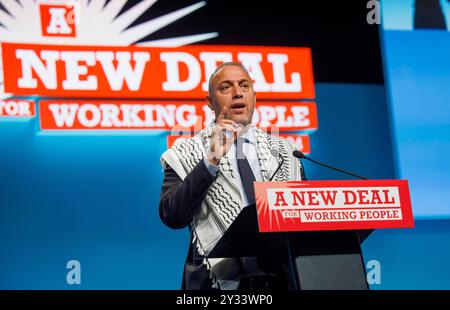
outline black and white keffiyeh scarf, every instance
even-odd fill
[[[194,217],[190,225],[193,236],[193,241],[200,255],[205,256],[210,252],[240,212],[243,207],[239,189],[236,184],[235,179],[236,175],[233,171],[229,156],[234,156],[228,153],[220,161],[217,178],[209,188],[200,210]],[[294,150],[293,144],[284,139],[268,134],[256,127],[252,126],[256,142],[257,157],[259,162],[263,181],[268,181],[278,167],[278,159],[270,153],[271,148],[277,150],[284,159],[283,165],[274,177],[272,181],[280,181],[301,180],[301,171],[299,161],[291,155]],[[183,180],[206,155],[210,147],[211,134],[215,124],[213,121],[207,127],[194,137],[179,142],[163,153],[161,160],[162,166],[169,165],[178,175]],[[234,289],[238,288],[241,271],[238,258],[205,258],[203,262],[208,268],[215,287],[222,289]]]

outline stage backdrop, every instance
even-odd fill
[[[392,135],[395,152],[396,176],[410,180],[411,197],[414,202],[414,213],[416,218],[450,218],[450,166],[448,162],[450,154],[450,57],[450,0],[437,1],[384,1],[382,6],[383,28],[384,63],[392,122]]]

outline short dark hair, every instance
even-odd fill
[[[235,66],[239,67],[244,71],[250,76],[250,75],[247,69],[242,63],[238,62],[224,62],[224,63],[218,66],[211,75],[209,79],[208,86],[208,91],[211,96],[212,88],[211,82],[213,78],[217,73],[220,70],[224,67],[229,66]]]

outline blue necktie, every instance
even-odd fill
[[[236,156],[238,169],[247,199],[249,205],[254,204],[255,202],[255,195],[253,183],[256,180],[250,165],[243,151],[243,143],[248,142],[250,141],[244,138],[243,138],[239,138],[235,141],[236,147]]]

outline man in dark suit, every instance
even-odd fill
[[[191,234],[191,242],[183,276],[182,289],[234,289],[287,288],[288,283],[283,265],[275,263],[276,258],[263,266],[253,258],[240,258],[206,259],[206,255],[214,246],[239,213],[242,208],[255,203],[253,181],[266,181],[273,176],[275,181],[283,181],[304,179],[303,170],[298,160],[292,157],[293,145],[285,140],[268,134],[251,124],[256,101],[256,93],[253,88],[253,83],[245,67],[239,63],[223,63],[211,76],[209,83],[208,105],[214,112],[217,119],[196,136],[176,144],[162,155],[161,159],[164,169],[164,178],[161,192],[159,210],[162,221],[168,226],[175,229],[189,227]],[[269,153],[275,147],[284,159],[282,167],[276,172],[279,160]]]

